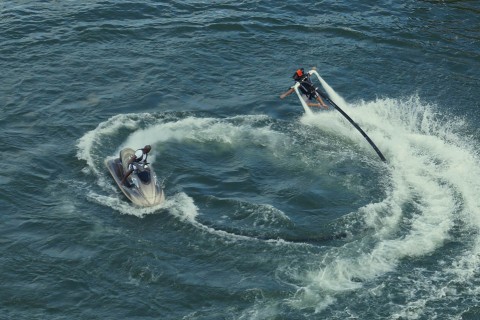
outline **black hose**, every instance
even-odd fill
[[[359,126],[359,125],[350,118],[348,114],[347,114],[326,95],[320,92],[318,92],[322,98],[326,100],[328,102],[338,111],[359,131],[365,138],[373,148],[376,152],[382,161],[386,162],[386,159],[375,144],[374,143],[368,136]]]

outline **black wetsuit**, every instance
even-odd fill
[[[300,81],[299,82],[300,85],[299,88],[302,93],[307,96],[308,99],[311,100],[316,99],[319,95],[316,88],[314,86],[312,82],[308,78],[304,78],[304,80]]]

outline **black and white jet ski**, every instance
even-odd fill
[[[165,200],[164,193],[153,169],[150,164],[138,164],[138,170],[131,173],[125,182],[125,185],[122,185],[122,180],[128,170],[128,161],[136,152],[130,148],[126,148],[120,151],[120,157],[115,159],[106,160],[105,163],[113,178],[127,198],[133,203],[142,207],[148,207],[160,204]]]

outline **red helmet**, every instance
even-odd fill
[[[296,81],[301,80],[305,75],[304,70],[305,69],[301,68],[299,69],[294,73],[293,78]]]

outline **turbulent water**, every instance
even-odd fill
[[[480,319],[480,116],[480,6],[478,1],[305,1],[178,1],[130,0],[47,1],[19,0],[0,2],[0,143],[3,159],[0,177],[0,249],[0,319]],[[158,207],[138,208],[130,203],[115,184],[103,162],[125,147],[138,148],[152,144],[151,161],[165,191],[166,201]],[[315,66],[324,81],[323,90],[362,127],[388,161],[383,162],[360,133],[334,109],[305,113],[295,93],[282,101],[278,96],[294,84],[291,76],[299,66],[308,70]]]

